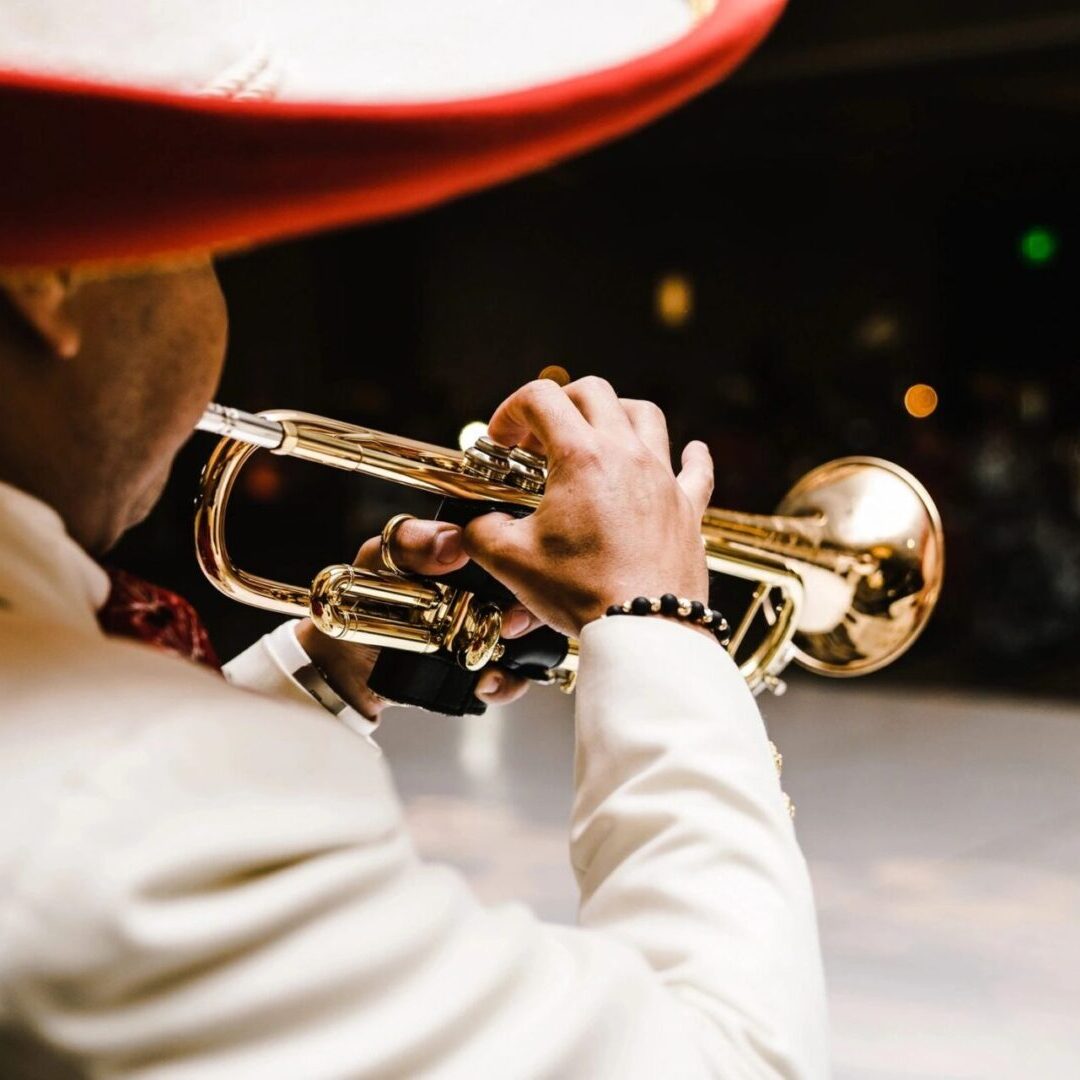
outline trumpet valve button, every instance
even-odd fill
[[[520,489],[535,493],[542,493],[546,480],[546,459],[539,455],[534,454],[519,447],[516,447],[509,451],[509,470],[508,480]]]
[[[506,459],[511,452],[511,448],[497,442],[489,437],[485,435],[477,439],[472,447],[490,455]]]
[[[510,470],[509,449],[484,436],[480,438],[473,446],[465,450],[463,462],[465,471],[472,475],[488,479],[502,480],[506,478]]]
[[[530,452],[519,446],[514,446],[509,452],[510,459],[524,466],[532,467],[543,472],[546,468],[546,458],[541,455]]]

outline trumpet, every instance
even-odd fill
[[[254,414],[214,404],[208,407],[196,428],[221,436],[202,473],[195,520],[196,555],[207,578],[223,593],[246,604],[285,614],[309,616],[321,631],[334,637],[390,650],[436,657],[467,673],[497,661],[570,691],[576,674],[578,645],[570,640],[515,658],[506,652],[514,643],[500,641],[502,609],[478,588],[443,579],[422,579],[338,564],[320,570],[309,585],[289,584],[251,573],[233,564],[225,540],[226,509],[240,469],[258,449],[393,482],[443,497],[446,503],[476,513],[496,507],[518,513],[532,512],[544,497],[544,458],[484,438],[461,452],[297,411],[275,410]],[[883,668],[907,650],[925,626],[941,592],[945,544],[939,514],[928,493],[915,477],[897,465],[873,457],[845,457],[814,468],[794,485],[771,516],[708,508],[701,525],[710,578],[738,578],[752,590],[745,610],[733,623],[728,647],[751,691],[783,692],[782,670],[792,661],[815,673],[836,677],[856,676]]]

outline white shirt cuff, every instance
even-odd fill
[[[314,704],[327,711],[358,734],[369,736],[377,729],[378,721],[367,718],[347,703],[330,685],[299,643],[294,630],[300,620],[288,620],[236,657],[223,668],[225,675],[231,684],[272,696],[283,697],[309,705]]]

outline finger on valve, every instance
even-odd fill
[[[586,376],[566,386],[563,390],[591,426],[603,429],[613,434],[627,434],[631,429],[629,418],[611,384],[604,379],[594,376]]]
[[[504,445],[520,447],[545,456],[551,461],[591,440],[591,427],[564,390],[551,381],[545,379],[530,382],[513,393],[497,407],[488,426],[489,438]]]

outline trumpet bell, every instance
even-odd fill
[[[830,462],[807,473],[787,494],[777,510],[780,515],[814,522],[818,552],[859,553],[858,557],[823,570],[818,560],[802,562],[796,554],[790,559],[819,603],[808,606],[793,636],[794,657],[801,666],[826,676],[845,677],[870,673],[889,664],[909,648],[926,625],[939,596],[944,570],[944,540],[940,517],[930,496],[916,478],[896,464],[871,457],[849,457]],[[809,587],[819,577],[821,588]],[[828,597],[835,598],[830,613]]]

